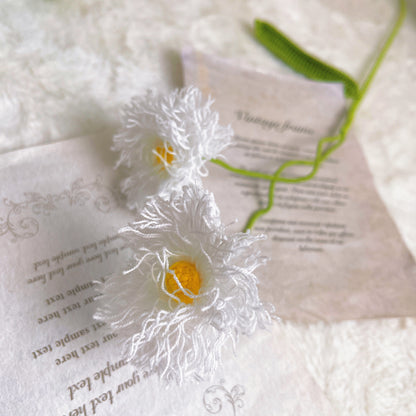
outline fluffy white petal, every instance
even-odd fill
[[[206,161],[218,156],[229,143],[233,133],[231,127],[224,127],[218,124],[219,115],[211,109],[212,101],[203,99],[201,92],[192,86],[181,90],[176,90],[168,95],[158,95],[149,91],[146,96],[133,98],[130,104],[125,107],[122,116],[122,128],[114,138],[114,144],[113,149],[121,153],[117,164],[126,166],[129,172],[122,184],[122,189],[127,196],[129,209],[139,209],[143,206],[145,197],[157,194],[163,194],[174,189],[178,189],[191,182],[198,182],[200,177],[206,175],[206,169],[204,165]],[[158,146],[164,148],[172,154],[174,160],[170,163],[164,163],[164,170],[160,164],[155,164],[155,150]]]
[[[128,359],[142,371],[155,372],[164,380],[180,383],[189,378],[203,379],[211,376],[220,363],[222,346],[229,340],[235,345],[240,334],[252,334],[258,326],[263,328],[272,321],[273,307],[264,304],[259,300],[255,270],[266,261],[253,246],[263,236],[255,236],[245,233],[227,235],[212,195],[195,185],[182,188],[184,192],[173,192],[169,198],[157,197],[149,199],[135,222],[120,231],[134,253],[131,269],[123,274],[110,277],[100,288],[102,294],[95,317],[104,321],[114,329],[125,342],[125,353]],[[195,265],[201,277],[202,284],[198,295],[189,294],[194,299],[192,304],[181,303],[177,297],[166,290],[165,279],[170,266],[180,260],[190,261]]]

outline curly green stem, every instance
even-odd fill
[[[269,212],[274,207],[274,196],[275,186],[277,182],[290,183],[298,183],[307,181],[315,177],[322,163],[337,149],[342,145],[353,123],[356,112],[364,97],[387,52],[395,38],[404,20],[406,13],[406,5],[405,0],[399,0],[400,7],[399,14],[391,31],[361,87],[356,98],[352,102],[346,114],[345,120],[338,135],[324,138],[318,141],[314,160],[292,160],[284,162],[272,175],[259,172],[234,167],[221,160],[213,159],[210,161],[229,171],[243,176],[261,179],[269,181],[268,200],[267,206],[256,210],[250,217],[247,222],[244,231],[250,230],[258,219]],[[285,170],[292,166],[312,166],[311,172],[303,176],[294,178],[282,176]]]

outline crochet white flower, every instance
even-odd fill
[[[207,171],[204,165],[206,161],[219,156],[220,152],[229,144],[233,133],[231,127],[223,127],[218,124],[218,113],[211,110],[212,100],[205,101],[199,90],[192,86],[181,90],[176,90],[168,95],[157,95],[150,91],[143,97],[135,97],[129,105],[125,107],[122,116],[122,128],[114,138],[113,149],[119,151],[120,155],[117,166],[124,165],[129,169],[128,175],[122,183],[122,190],[127,196],[127,204],[130,209],[141,209],[146,197],[171,191],[191,182],[199,182],[201,176],[207,176]]]
[[[102,295],[98,300],[98,307],[95,318],[106,322],[124,342],[125,355],[139,370],[158,374],[163,381],[175,381],[179,384],[188,379],[205,379],[212,375],[221,361],[221,350],[228,339],[234,346],[240,334],[252,334],[258,326],[263,328],[270,323],[273,316],[273,306],[262,303],[259,299],[255,271],[265,260],[252,245],[263,236],[253,236],[246,233],[226,234],[212,195],[195,185],[184,187],[183,192],[173,192],[168,200],[160,197],[149,198],[135,223],[120,230],[134,252],[134,259],[131,269],[121,275],[114,275],[106,280],[99,289]]]

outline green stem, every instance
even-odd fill
[[[274,203],[274,190],[276,181],[277,180],[273,179],[270,181],[268,193],[268,203],[266,207],[254,211],[248,220],[245,226],[244,231],[245,232],[251,229],[256,221],[257,221],[257,219],[269,212],[273,207]]]
[[[268,180],[273,180],[273,175],[270,175],[254,171],[244,170],[246,169],[237,168],[233,167],[225,162],[218,159],[211,159],[210,161],[232,172],[240,175],[254,178],[258,178]]]
[[[276,182],[293,183],[297,183],[306,181],[314,178],[323,162],[337,149],[343,144],[350,129],[353,123],[355,115],[367,91],[398,32],[404,20],[406,13],[406,5],[405,0],[399,0],[400,8],[399,14],[389,35],[361,87],[359,90],[357,98],[353,100],[351,105],[347,112],[344,123],[341,127],[339,135],[322,138],[318,143],[314,160],[293,160],[284,162],[275,172],[272,176],[263,173],[236,168],[222,161],[215,159],[210,160],[214,163],[234,173],[249,177],[262,179],[270,181],[268,193],[268,203],[266,207],[256,210],[250,217],[245,227],[244,231],[251,229],[259,218],[267,213],[273,208],[274,202],[274,190]],[[292,166],[312,166],[312,170],[306,175],[301,177],[293,178],[281,176],[286,169]],[[327,144],[332,144],[329,148],[323,149]]]
[[[369,86],[373,79],[390,47],[398,33],[402,25],[406,15],[406,4],[405,0],[399,0],[400,7],[398,16],[390,34],[384,44],[375,62],[361,88],[360,88],[358,101],[356,105],[358,108],[358,105],[361,101],[364,95],[368,91]]]

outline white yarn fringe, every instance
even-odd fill
[[[200,380],[211,377],[221,362],[221,351],[227,340],[236,345],[240,334],[251,335],[257,327],[264,328],[271,323],[274,311],[272,305],[263,305],[258,296],[256,269],[266,261],[252,245],[264,237],[241,233],[227,236],[212,195],[196,186],[183,187],[183,192],[173,192],[169,198],[157,197],[148,199],[136,222],[121,230],[121,234],[127,241],[134,254],[132,268],[123,274],[114,275],[99,286],[102,295],[98,300],[99,306],[94,318],[104,321],[124,339],[124,354],[139,370],[158,374],[163,381],[180,383],[190,379]],[[170,265],[178,260],[187,260],[194,263],[201,277],[202,285],[198,295],[191,294],[194,299],[192,304],[177,304],[175,296],[167,292],[165,285],[165,277]]]
[[[152,195],[165,193],[175,189],[179,190],[182,186],[192,182],[198,182],[201,176],[206,176],[208,172],[205,166],[205,162],[216,157],[229,145],[233,132],[230,126],[224,127],[218,124],[219,118],[218,113],[211,110],[212,100],[204,100],[200,91],[194,87],[188,87],[180,90],[176,90],[168,95],[158,95],[149,90],[146,96],[133,98],[130,104],[125,107],[122,114],[122,126],[119,132],[114,138],[113,149],[120,152],[117,166],[124,165],[130,171],[122,183],[122,191],[126,194],[129,208],[138,210],[143,206],[145,198]],[[161,165],[155,164],[155,149],[158,145],[173,154],[173,161],[169,164],[164,162],[164,170],[160,170]]]

